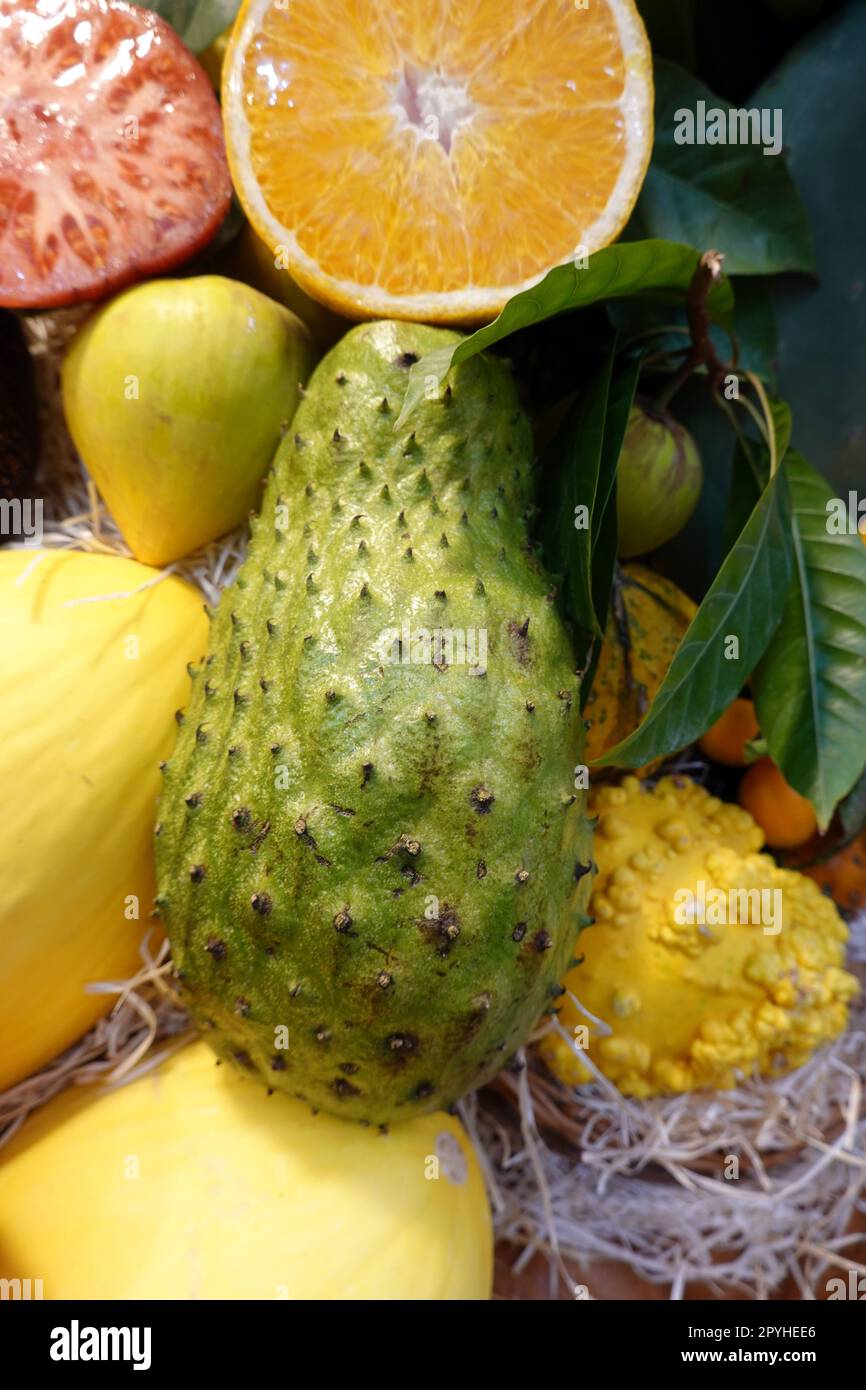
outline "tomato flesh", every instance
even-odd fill
[[[219,106],[205,72],[169,26],[155,14],[119,0],[0,0],[0,304],[16,308],[50,307],[101,297],[125,284],[181,263],[210,239],[227,211],[231,194]]]

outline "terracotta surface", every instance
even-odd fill
[[[618,1262],[600,1261],[589,1264],[585,1269],[570,1266],[575,1285],[585,1285],[591,1296],[598,1300],[659,1301],[669,1298],[669,1290],[665,1287],[649,1283]],[[518,1276],[511,1269],[521,1252],[502,1242],[497,1248],[494,1298],[502,1300],[543,1300],[568,1301],[572,1296],[560,1283],[554,1294],[550,1293],[548,1265],[544,1257],[536,1256]],[[845,1250],[845,1258],[866,1265],[866,1216],[861,1216],[850,1228],[863,1233],[863,1239]],[[733,1292],[720,1293],[702,1284],[688,1286],[687,1301],[706,1301],[720,1298],[733,1299],[744,1296]],[[774,1294],[774,1298],[782,1300],[800,1300],[800,1293],[795,1281],[789,1280]],[[816,1296],[824,1297],[824,1288],[815,1288]]]

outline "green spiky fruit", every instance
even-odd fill
[[[567,636],[526,535],[532,439],[506,366],[479,355],[452,370],[446,386],[419,406],[407,430],[394,429],[411,364],[429,350],[454,344],[457,334],[418,325],[383,322],[355,327],[319,365],[276,460],[244,568],[222,599],[166,775],[157,840],[159,899],[185,998],[217,1053],[319,1108],[378,1124],[446,1106],[505,1065],[560,992],[587,896],[591,845],[573,771],[583,752],[578,690]]]

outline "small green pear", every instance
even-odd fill
[[[281,436],[290,423],[315,358],[311,334],[291,311],[245,284],[214,275],[186,279],[149,281],[118,295],[91,315],[67,350],[62,369],[62,392],[66,419],[73,441],[135,557],[144,563],[162,567],[236,527],[259,502],[260,485]]]
[[[697,446],[689,432],[666,413],[656,414],[640,405],[634,405],[630,414],[617,470],[617,508],[619,528],[619,556],[625,560],[653,551],[680,532],[695,509],[703,484],[703,470]]]

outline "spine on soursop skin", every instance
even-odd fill
[[[318,366],[275,461],[245,564],[214,615],[209,649],[167,766],[157,831],[158,906],[167,927],[182,993],[217,1053],[315,1107],[378,1124],[447,1106],[502,1067],[555,1002],[581,925],[589,886],[590,835],[574,779],[583,733],[572,653],[549,583],[528,541],[526,515],[531,493],[531,432],[505,364],[481,354],[452,370],[445,386],[419,406],[405,432],[394,431],[411,364],[428,351],[457,341],[450,331],[385,321],[354,328]]]

